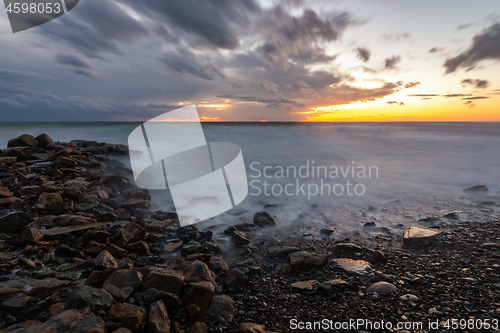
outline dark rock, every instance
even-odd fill
[[[108,313],[109,318],[119,320],[123,326],[133,331],[139,329],[145,321],[147,316],[146,310],[138,306],[133,305],[128,303],[119,303],[112,306]]]
[[[34,147],[38,147],[39,143],[37,139],[31,135],[27,134],[24,134],[16,138],[12,139],[8,141],[8,147],[16,147],[23,146]]]
[[[244,245],[250,243],[251,243],[251,238],[243,232],[239,231],[233,231],[231,238],[232,242],[238,245]]]
[[[124,301],[130,297],[134,290],[138,288],[142,284],[143,276],[140,272],[127,270],[118,270],[112,274],[104,284],[103,288],[108,292],[118,301]]]
[[[342,259],[333,259],[332,262],[334,266],[344,270],[350,275],[365,277],[372,274],[371,271],[373,270],[368,262],[361,260],[346,259],[340,258]]]
[[[248,285],[249,281],[249,279],[241,269],[234,269],[229,272],[228,276],[224,279],[224,283],[227,288],[233,288]]]
[[[328,256],[322,255],[311,254],[307,252],[303,251],[298,251],[300,252],[295,252],[289,255],[288,259],[293,269],[295,270],[313,267],[323,267],[327,265],[328,261]]]
[[[76,249],[63,244],[57,247],[55,253],[60,256],[73,258],[74,257],[79,258],[83,257],[83,256],[82,252]]]
[[[486,193],[490,191],[486,185],[477,185],[475,186],[470,187],[462,190],[464,191],[462,192],[473,193]]]
[[[344,291],[349,285],[346,281],[339,279],[334,279],[318,284],[317,287],[318,292],[323,292],[327,293],[334,292]]]
[[[30,222],[30,215],[24,212],[15,209],[13,210],[0,210],[0,233],[10,234],[19,232],[24,227]]]
[[[170,320],[168,316],[167,311],[165,306],[161,300],[160,300],[150,305],[149,309],[148,322],[148,333],[170,333]]]
[[[139,242],[132,243],[127,245],[127,251],[132,253],[136,253],[140,255],[151,255],[149,247],[147,243],[143,241],[139,241]]]
[[[113,297],[109,293],[102,289],[98,289],[85,285],[78,285],[73,290],[69,296],[65,304],[65,309],[80,309],[89,306],[94,313],[102,309],[104,311],[108,310],[113,302]]]
[[[106,250],[114,257],[120,258],[124,257],[127,253],[127,250],[121,248],[111,243],[107,243],[105,249]]]
[[[242,223],[240,224],[239,224],[231,226],[224,231],[224,234],[231,236],[234,231],[251,232],[255,227],[255,225],[250,223]]]
[[[234,316],[236,311],[235,304],[234,300],[229,296],[223,295],[219,295],[213,297],[208,313],[209,317],[214,320],[227,323],[231,322]]]
[[[164,246],[163,248],[165,251],[170,253],[175,252],[181,249],[182,247],[182,241],[178,242],[176,242],[170,243]]]
[[[128,244],[133,243],[135,243],[143,240],[147,237],[147,233],[145,228],[140,225],[136,223],[128,222],[123,227],[123,235],[125,239]]]
[[[216,271],[214,272],[219,272],[223,271],[225,272],[229,271],[229,268],[227,264],[222,257],[214,256],[212,256],[209,261],[209,264],[212,270]]]
[[[43,236],[38,229],[34,228],[27,228],[22,232],[21,236],[21,240],[35,242],[41,240]]]
[[[11,197],[12,195],[7,187],[3,186],[0,186],[0,198],[2,198]]]
[[[155,270],[150,273],[147,278],[144,285],[143,291],[147,291],[149,289],[154,289],[165,292],[174,294],[179,296],[181,294],[184,283],[184,276],[180,273],[175,271],[167,270]]]
[[[137,198],[149,201],[151,200],[151,196],[148,190],[146,189],[129,189],[122,192],[121,195],[126,198],[129,199]]]
[[[84,313],[73,309],[64,311],[52,317],[44,323],[36,321],[28,321],[13,325],[1,332],[4,333],[45,333],[60,332],[83,333],[106,333],[105,321],[91,313]]]
[[[322,234],[329,235],[335,232],[336,228],[332,227],[327,227],[329,228],[324,228],[320,230],[321,235]]]
[[[97,257],[95,260],[95,264],[97,268],[117,268],[118,266],[112,255],[107,251],[103,250]]]
[[[149,289],[142,294],[142,298],[146,303],[151,304],[157,301],[162,300],[168,311],[174,311],[180,309],[182,306],[182,302],[179,296],[174,294],[154,289]]]
[[[372,255],[372,262],[375,263],[384,263],[388,262],[388,260],[385,256],[381,251],[377,250],[378,251],[374,251]]]
[[[196,319],[199,321],[205,321],[208,313],[208,310],[215,292],[215,289],[213,284],[209,282],[200,282],[196,283],[188,283],[183,293],[183,305],[186,306],[193,304],[197,305],[200,309],[197,315],[191,319]]]
[[[53,139],[47,134],[43,133],[36,137],[36,139],[38,142],[38,146],[45,149],[49,144],[53,144],[54,143]]]
[[[360,252],[363,250],[360,247],[352,243],[338,243],[340,244],[336,244],[332,250],[333,255],[334,254],[345,253],[355,253]]]
[[[258,227],[261,228],[272,227],[276,226],[276,223],[272,216],[268,213],[268,212],[264,211],[263,212],[259,212],[254,215],[253,223]]]
[[[47,210],[47,213],[54,215],[72,214],[70,213],[72,213],[74,209],[74,205],[73,201],[66,201],[62,202],[54,202],[50,204]]]

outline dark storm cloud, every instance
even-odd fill
[[[161,56],[159,60],[168,68],[180,73],[188,73],[203,79],[211,81],[225,77],[221,70],[208,59],[200,59],[191,51],[185,48],[181,48],[176,51],[171,51]]]
[[[72,54],[56,54],[56,61],[61,65],[67,69],[77,74],[83,75],[92,78],[97,78],[102,77],[95,72],[93,66],[85,58]]]
[[[322,18],[314,11],[310,9],[304,10],[302,16],[293,16],[280,7],[275,7],[269,14],[262,19],[262,33],[267,36],[266,41],[257,48],[257,53],[265,65],[283,70],[287,70],[290,66],[290,59],[300,59],[305,57],[311,59],[315,57],[307,57],[308,54],[324,54],[324,49],[319,45],[324,42],[330,42],[338,40],[343,30],[348,26],[357,23],[348,12],[344,12],[327,15],[327,18]],[[322,57],[327,62],[333,60],[332,57]]]
[[[79,6],[77,11],[72,11],[71,17],[63,17],[48,24],[41,26],[41,32],[51,38],[68,43],[89,57],[103,58],[102,54],[107,52],[117,54],[121,53],[119,43],[129,43],[137,41],[145,37],[149,34],[148,28],[141,22],[129,16],[125,10],[115,2],[111,1],[87,0]]]
[[[393,69],[398,65],[401,60],[401,58],[398,54],[398,56],[393,56],[384,60],[384,65],[386,69]]]
[[[276,84],[272,82],[265,79],[261,79],[258,83],[251,83],[251,86],[258,90],[269,93],[276,94],[279,92],[279,86]]]
[[[305,105],[294,100],[288,99],[282,97],[272,98],[265,98],[253,96],[245,96],[229,94],[227,95],[222,95],[216,96],[219,98],[232,100],[236,100],[248,102],[254,102],[266,104],[266,106],[276,108],[282,108],[283,104],[287,104],[299,107],[304,107]]]
[[[489,86],[489,82],[486,80],[474,79],[476,80],[472,79],[468,78],[470,79],[465,79],[461,81],[462,85],[467,86],[474,86],[475,88],[482,89],[486,88]]]
[[[371,52],[368,49],[364,48],[358,48],[354,51],[357,51],[357,57],[361,59],[364,62],[368,62],[371,56]]]
[[[49,79],[53,77],[37,73],[24,71],[19,71],[3,69],[0,69],[0,83],[15,84],[23,84],[31,82],[36,80]]]
[[[421,84],[421,82],[416,81],[414,82],[410,82],[404,85],[404,88],[410,89],[408,88],[413,88]]]
[[[459,69],[464,68],[472,68],[480,62],[484,60],[500,60],[500,24],[497,22],[481,33],[473,37],[471,47],[454,58],[447,59],[443,66],[446,68],[446,74],[454,72]]]
[[[172,1],[144,0],[142,1],[131,0],[128,2],[131,7],[151,18],[156,18],[155,21],[168,23],[168,28],[171,29],[174,35],[180,33],[191,35],[199,38],[203,40],[208,44],[217,48],[234,49],[239,45],[239,40],[237,28],[245,29],[250,23],[249,14],[260,12],[260,8],[257,2],[253,0],[194,0]]]

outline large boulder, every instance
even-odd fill
[[[139,287],[142,283],[143,276],[140,272],[128,270],[118,270],[112,274],[104,284],[103,288],[112,295],[115,299],[119,301],[123,301],[129,298],[133,291]]]
[[[324,255],[311,254],[305,251],[298,251],[300,252],[295,252],[289,255],[289,261],[293,269],[295,270],[314,267],[323,267],[327,265],[328,261],[328,256]]]
[[[9,140],[8,145],[8,147],[17,147],[21,146],[34,147],[38,147],[39,143],[37,139],[31,135],[27,134],[24,134],[16,138]]]
[[[170,320],[168,316],[167,311],[165,306],[161,300],[160,300],[150,305],[149,311],[148,322],[148,333],[170,333]]]
[[[230,296],[224,295],[213,296],[212,302],[209,309],[208,316],[217,321],[228,322],[232,321],[234,315],[236,311],[235,306],[235,302]]]
[[[117,303],[109,310],[108,315],[112,319],[119,320],[123,326],[133,331],[135,331],[139,329],[145,321],[147,316],[146,310],[138,306],[133,305],[128,303]]]
[[[184,276],[180,273],[175,271],[167,270],[162,270],[158,269],[150,273],[147,278],[144,285],[143,291],[145,291],[152,288],[161,291],[174,294],[179,296],[181,294],[184,282]]]
[[[187,285],[183,294],[183,305],[186,306],[193,304],[197,305],[200,310],[199,311],[196,316],[197,321],[205,321],[208,313],[209,307],[212,301],[215,291],[214,285],[209,282],[198,282],[196,283],[190,283]]]
[[[54,142],[52,138],[47,134],[46,133],[42,133],[36,137],[36,139],[38,142],[39,147],[46,149],[49,144],[53,144]]]

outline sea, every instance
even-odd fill
[[[230,142],[239,145],[245,163],[249,194],[241,203],[227,212],[200,223],[200,227],[219,231],[232,224],[252,221],[254,213],[265,210],[273,215],[279,228],[297,233],[299,237],[318,237],[321,228],[332,227],[338,229],[338,235],[361,231],[373,236],[399,232],[409,225],[421,225],[427,217],[429,223],[456,223],[442,216],[454,210],[462,220],[486,219],[495,221],[499,219],[500,163],[500,123],[208,123],[201,123],[207,142]],[[46,133],[56,141],[67,142],[78,139],[127,145],[130,132],[142,124],[134,122],[0,122],[0,146],[5,148],[10,139],[25,133],[36,135]],[[152,208],[175,212],[175,207],[168,190],[152,190]],[[462,190],[475,185],[486,185],[490,192],[472,197]],[[119,160],[130,167],[129,156],[120,156]]]

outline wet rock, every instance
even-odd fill
[[[233,231],[232,235],[231,236],[231,241],[236,244],[239,245],[243,245],[251,243],[251,238],[243,232],[239,231]]]
[[[168,316],[167,311],[165,306],[161,300],[160,300],[150,305],[149,309],[148,322],[148,333],[170,333],[170,320]]]
[[[123,326],[133,331],[139,329],[146,319],[147,315],[146,310],[138,306],[127,303],[123,304],[119,303],[113,305],[109,311],[107,316],[112,319],[119,320]]]
[[[298,251],[300,252],[295,252],[289,255],[288,260],[294,270],[296,270],[313,267],[323,267],[327,265],[328,261],[328,256],[322,255],[311,254],[305,251]]]
[[[215,292],[215,289],[213,284],[209,282],[199,282],[195,283],[189,283],[186,287],[183,294],[183,305],[186,306],[193,304],[197,305],[200,309],[196,317],[191,319],[197,319],[200,321],[205,321],[208,313],[208,310]]]
[[[234,300],[230,296],[224,295],[218,295],[213,297],[212,302],[209,308],[208,315],[211,319],[216,321],[228,323],[232,321],[236,311],[235,304]]]
[[[237,333],[265,333],[265,329],[263,325],[260,325],[252,323],[244,323],[239,326]]]
[[[268,254],[269,256],[273,256],[277,255],[278,256],[282,255],[285,256],[295,252],[299,252],[300,250],[299,248],[295,247],[285,247],[280,246],[276,247],[272,247],[268,249]]]
[[[92,272],[89,277],[85,280],[84,284],[92,286],[102,286],[105,282],[116,270],[117,269],[112,268],[111,269],[97,270],[92,271]]]
[[[253,230],[256,226],[254,224],[248,223],[243,223],[235,225],[234,225],[227,228],[223,233],[230,236],[235,231],[249,232]]]
[[[327,293],[340,291],[344,291],[349,285],[347,282],[341,279],[334,279],[318,284],[317,287],[318,292],[323,292]]]
[[[121,195],[127,199],[139,198],[140,199],[147,200],[147,201],[151,200],[151,196],[148,190],[146,189],[129,189],[122,192]]]
[[[0,233],[4,233],[9,234],[18,232],[30,222],[30,215],[24,212],[15,209],[13,210],[0,210]]]
[[[118,301],[123,301],[129,298],[135,289],[136,290],[141,285],[143,280],[143,276],[140,272],[128,270],[119,270],[114,272],[103,285],[103,288],[109,293]]]
[[[0,164],[10,165],[16,162],[17,161],[17,157],[0,157]],[[7,181],[7,179],[5,178],[2,180],[3,184],[8,185],[14,183],[17,183],[17,179],[13,178],[12,177],[12,181]],[[15,182],[14,181],[15,179]]]
[[[109,237],[109,233],[101,230],[89,230],[85,232],[85,233],[82,237],[82,246],[85,247],[87,243],[91,241],[91,240],[95,241],[99,243],[104,243],[104,244],[108,241]]]
[[[166,223],[163,221],[159,221],[155,219],[151,218],[145,218],[141,220],[141,222],[147,232],[163,234],[165,233]]]
[[[451,212],[446,214],[442,217],[447,218],[453,220],[459,220],[459,216],[457,212]]]
[[[362,248],[352,243],[338,243],[340,244],[336,244],[332,250],[333,255],[334,254],[345,253],[354,253],[361,252],[362,250]]]
[[[440,230],[436,230],[427,228],[414,227],[410,227],[410,229],[404,231],[403,236],[403,245],[409,247],[420,247],[427,246],[433,244],[436,240],[441,234]]]
[[[0,198],[0,207],[10,209],[18,209],[22,207],[23,202],[24,201],[16,197],[10,197],[8,198]]]
[[[7,147],[18,147],[22,146],[29,147],[38,147],[39,143],[37,139],[31,135],[27,134],[24,134],[16,138],[9,140],[8,143]]]
[[[98,268],[117,268],[118,266],[112,255],[108,252],[108,251],[104,250],[96,257],[95,262],[95,266]]]
[[[19,314],[25,310],[27,308],[35,303],[37,299],[31,297],[25,296],[17,296],[5,301],[1,304],[2,308],[14,313]]]
[[[67,226],[86,225],[93,224],[97,223],[97,221],[88,217],[78,215],[74,215],[66,214],[64,215],[56,216],[53,220],[54,223],[60,226]]]
[[[486,193],[490,191],[486,185],[476,185],[465,189],[463,189],[463,192],[470,193]]]
[[[127,250],[121,248],[113,244],[108,242],[106,245],[105,250],[109,252],[113,257],[121,258],[123,257],[127,254]]]
[[[228,288],[233,288],[248,285],[249,281],[249,279],[241,269],[232,269],[224,280],[224,285]]]
[[[380,295],[388,294],[393,293],[398,291],[398,288],[394,285],[390,283],[386,282],[376,282],[366,289],[367,292],[372,293],[376,293]]]
[[[35,268],[37,267],[35,263],[31,260],[27,258],[21,257],[20,259],[19,257],[20,263],[21,263],[25,266],[33,268]]]
[[[183,244],[182,242],[172,242],[174,243],[170,243],[164,246],[163,248],[165,251],[170,253],[175,252],[181,249]]]
[[[264,228],[277,226],[276,225],[276,223],[272,216],[266,211],[262,211],[264,212],[259,212],[254,215],[254,217],[253,221],[254,225],[260,228]]]
[[[135,253],[139,255],[150,255],[150,249],[147,243],[143,241],[138,241],[140,242],[131,243],[127,245],[127,251],[132,252],[130,253]]]
[[[308,280],[306,281],[296,282],[291,284],[292,287],[303,291],[311,291],[317,283],[317,281],[315,280]]]
[[[36,321],[29,321],[13,325],[4,330],[2,333],[45,333],[60,332],[83,333],[106,333],[105,321],[91,313],[80,312],[73,309],[64,311],[52,317],[44,323]]]
[[[222,257],[214,256],[212,256],[209,261],[209,264],[210,268],[216,272],[224,271],[225,272],[229,271],[229,268],[227,264]]]
[[[66,201],[62,202],[54,202],[50,204],[47,210],[47,213],[54,215],[72,214],[70,213],[72,213],[74,209],[74,205],[73,201]]]
[[[174,294],[179,296],[181,294],[184,282],[184,276],[180,273],[175,271],[167,270],[155,270],[148,275],[144,285],[143,291],[150,289],[154,289]]]
[[[332,227],[327,227],[329,228],[322,228],[320,231],[320,233],[325,235],[329,235],[335,232],[336,228]]]
[[[65,309],[81,309],[85,307],[89,306],[94,313],[102,309],[104,311],[108,310],[113,302],[113,297],[109,293],[102,289],[95,288],[85,285],[78,285],[73,290],[69,296],[65,304]]]
[[[194,254],[193,254],[186,256],[186,261],[196,261],[198,260],[203,262],[207,264],[209,264],[210,258],[214,255],[210,253],[196,253]]]
[[[42,148],[46,149],[49,144],[53,144],[54,143],[53,139],[47,134],[43,133],[36,137],[36,139],[38,142],[38,146]]]
[[[179,296],[174,294],[161,291],[154,289],[149,289],[142,294],[142,298],[147,304],[151,304],[157,301],[161,300],[164,304],[167,310],[172,311],[180,309],[182,306],[182,301]]]
[[[139,224],[130,222],[127,222],[123,227],[123,235],[125,239],[128,244],[133,243],[135,243],[144,240],[147,236],[147,234],[146,229]]]
[[[26,241],[30,241],[35,242],[41,240],[43,236],[37,228],[26,228],[21,234],[21,240]]]
[[[13,288],[8,288],[0,287],[0,302],[6,301],[6,300],[10,299],[16,295],[20,294],[22,291],[21,289]]]
[[[368,262],[362,260],[358,260],[348,259],[340,258],[342,259],[333,259],[332,262],[334,266],[342,269],[350,275],[358,276],[363,277],[370,275],[372,270],[373,270]]]

